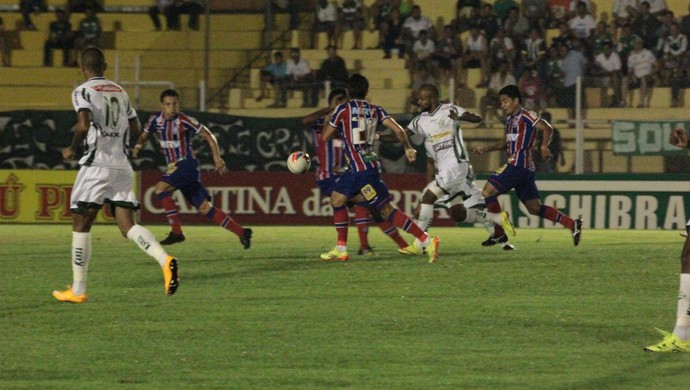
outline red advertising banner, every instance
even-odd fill
[[[214,205],[229,214],[241,224],[252,225],[290,224],[301,225],[332,225],[332,210],[327,196],[323,195],[315,184],[314,176],[310,173],[299,175],[281,172],[241,172],[233,171],[221,176],[212,172],[202,172],[202,181],[212,196]],[[391,192],[394,206],[411,216],[420,199],[422,189],[427,185],[423,174],[385,174],[381,176]],[[166,223],[164,212],[154,192],[155,183],[162,177],[159,171],[141,171],[140,175],[141,181],[140,192],[142,207],[140,215],[142,223]],[[173,196],[179,207],[179,213],[184,223],[208,223],[207,219],[199,215],[193,207],[184,201],[181,194],[178,190]],[[448,226],[452,224],[446,212],[441,210],[434,221],[434,226]]]

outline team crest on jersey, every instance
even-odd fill
[[[369,201],[374,198],[377,194],[374,188],[369,184],[368,184],[362,188],[361,192],[367,201]]]

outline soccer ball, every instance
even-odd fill
[[[301,174],[309,170],[311,162],[310,156],[304,152],[298,151],[290,154],[287,160],[287,166],[290,172],[297,174]]]

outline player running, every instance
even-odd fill
[[[155,186],[155,194],[162,204],[172,231],[160,244],[167,245],[185,241],[186,238],[182,230],[180,218],[172,194],[179,189],[186,200],[208,219],[237,235],[245,250],[251,247],[252,230],[241,226],[228,215],[210,203],[211,197],[201,182],[199,167],[199,161],[195,156],[192,149],[192,135],[198,135],[207,142],[212,153],[216,172],[221,175],[227,172],[226,164],[220,155],[218,143],[215,137],[208,128],[195,119],[179,111],[179,93],[172,89],[162,91],[160,98],[162,111],[151,116],[133,149],[133,157],[137,157],[144,144],[148,141],[150,134],[156,134],[168,165],[167,171]]]
[[[491,222],[500,225],[514,235],[514,229],[507,213],[503,211],[496,213],[486,212],[478,207],[485,205],[480,192],[474,184],[467,150],[464,143],[460,121],[475,123],[481,122],[481,117],[458,106],[450,104],[441,104],[439,100],[439,91],[434,85],[426,84],[421,87],[418,94],[418,105],[423,112],[411,121],[407,128],[409,132],[424,136],[428,159],[427,166],[435,171],[434,180],[423,190],[418,222],[421,229],[426,230],[433,220],[434,206],[441,199],[451,210],[453,217],[457,222],[476,223]],[[470,201],[469,207],[465,207],[464,200]],[[503,246],[514,250],[513,246]],[[507,239],[501,244],[507,244]]]
[[[313,160],[316,165],[316,183],[322,193],[330,197],[339,175],[346,169],[343,143],[341,139],[331,139],[325,142],[321,137],[325,119],[340,105],[348,101],[347,91],[343,88],[335,88],[328,95],[329,107],[315,112],[303,118],[303,125],[310,126],[315,150],[315,156]],[[368,231],[370,211],[366,206],[354,204],[355,222],[360,240],[359,255],[373,255],[374,253],[368,242]],[[400,236],[396,227],[378,217],[377,222],[383,232],[396,242],[400,250],[404,250],[407,245],[406,241]]]
[[[359,74],[354,74],[348,79],[347,86],[351,100],[337,107],[328,124],[322,132],[322,138],[325,142],[338,134],[343,141],[348,168],[337,180],[331,195],[331,201],[337,235],[337,243],[334,249],[320,256],[325,261],[336,260],[345,261],[349,258],[347,248],[347,236],[349,220],[346,204],[350,199],[366,206],[379,213],[383,219],[415,236],[414,245],[418,253],[428,252],[430,262],[435,262],[438,256],[439,237],[430,237],[408,216],[390,205],[391,197],[385,184],[380,177],[380,163],[377,156],[372,150],[375,132],[379,123],[392,130],[404,147],[408,161],[413,162],[416,157],[416,151],[412,147],[403,128],[380,107],[372,104],[365,100],[368,93],[369,83],[365,77]]]
[[[536,184],[535,173],[535,166],[532,155],[533,147],[538,131],[542,131],[543,135],[541,147],[541,154],[546,160],[552,156],[548,146],[553,128],[548,122],[537,116],[535,112],[523,108],[521,104],[521,93],[517,85],[509,85],[499,90],[501,108],[505,116],[505,139],[493,145],[476,147],[476,154],[482,154],[488,151],[505,149],[507,153],[508,163],[497,170],[486,183],[482,191],[489,212],[497,213],[502,212],[497,197],[515,188],[518,197],[525,206],[530,214],[539,216],[553,222],[557,222],[570,230],[575,247],[580,243],[582,228],[582,219],[574,220],[553,207],[542,204]],[[503,231],[497,225],[496,231],[483,245],[494,245],[506,239]]]

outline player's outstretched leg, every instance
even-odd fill
[[[370,210],[360,205],[354,205],[355,220],[355,224],[357,228],[360,244],[358,252],[358,255],[362,255],[373,256],[374,252],[369,244],[368,239],[368,228],[370,220],[369,218]]]
[[[182,230],[179,216],[176,204],[172,197],[170,192],[163,192],[156,195],[164,208],[166,217],[171,227],[171,231],[165,239],[160,242],[161,245],[170,245],[183,242],[186,238]]]
[[[173,295],[179,286],[178,267],[179,267],[178,260],[172,256],[169,256],[160,244],[155,240],[155,236],[147,229],[140,225],[136,224],[126,233],[127,238],[137,244],[139,248],[157,261],[163,270],[165,294],[169,296]]]
[[[337,243],[335,249],[320,255],[321,260],[326,261],[346,261],[350,258],[347,249],[347,241],[349,221],[349,216],[347,206],[333,207],[333,218],[337,236]]]
[[[663,339],[659,342],[655,344],[645,347],[643,351],[652,352],[690,352],[690,341],[683,341],[678,338],[675,334],[667,332],[657,328],[656,330],[663,335]]]
[[[239,237],[244,249],[249,249],[251,246],[252,229],[246,229],[241,226],[227,214],[221,210],[214,207],[210,206],[208,213],[206,213],[206,217],[221,227],[232,232]]]
[[[415,243],[405,248],[407,250],[416,254],[420,254],[426,251],[429,257],[429,262],[435,262],[438,257],[438,249],[440,242],[437,236],[432,238],[425,232],[408,216],[404,213],[396,209],[393,209],[388,216],[388,221],[397,227],[415,236]]]
[[[574,226],[572,230],[572,236],[575,247],[576,245],[577,247],[581,239],[583,221],[580,219],[576,219],[574,222]]]

